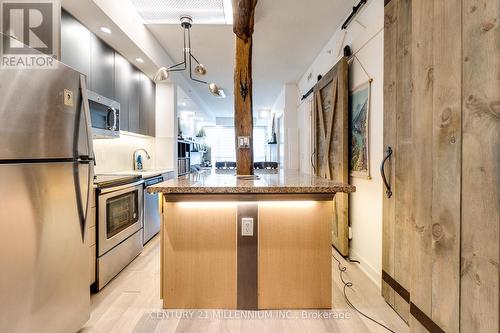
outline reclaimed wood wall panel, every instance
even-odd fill
[[[500,249],[499,230],[500,148],[499,140],[500,130],[500,5],[499,0],[462,0],[463,28],[463,51],[462,62],[463,84],[462,107],[463,123],[462,146],[462,178],[461,293],[460,324],[461,332],[499,332],[499,308],[500,296],[499,275]]]
[[[344,57],[314,86],[314,138],[316,174],[322,177],[345,183],[349,183],[348,169],[349,149],[348,90],[348,68],[347,59]],[[332,243],[343,256],[347,256],[349,248],[348,231],[349,226],[348,215],[348,193],[337,193],[334,199],[334,212],[332,224]]]

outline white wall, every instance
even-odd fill
[[[304,101],[300,101],[297,109],[298,129],[298,138],[299,166],[299,170],[301,173],[312,174],[313,172],[311,161],[313,148],[312,147],[312,123],[313,101],[313,94],[311,94]]]
[[[95,157],[96,159],[95,173],[101,173],[133,170],[134,163],[133,160],[133,153],[135,149],[142,148],[146,149],[152,158],[149,160],[145,158],[143,160],[143,165],[144,169],[151,169],[156,168],[155,164],[156,160],[155,140],[151,137],[137,135],[132,133],[122,132],[121,131],[120,138],[112,139],[93,139]]]
[[[274,113],[276,118],[275,127],[277,135],[278,146],[277,149],[277,160],[280,164],[280,168],[283,168],[284,160],[284,140],[285,139],[281,140],[281,132],[284,131],[283,125],[284,114],[285,108],[285,87],[283,87],[279,95],[273,105],[272,109],[272,113]]]
[[[284,142],[282,146],[280,143],[278,152],[280,164],[282,163],[281,167],[286,169],[297,170],[299,169],[299,144],[297,109],[298,90],[296,83],[286,83],[283,87],[279,95],[272,108],[272,112],[274,112],[277,118],[282,117],[284,136]]]
[[[157,164],[169,169],[175,170],[177,167],[177,91],[177,85],[170,83],[156,83],[156,118],[155,147]]]
[[[346,31],[338,29],[306,72],[298,82],[299,91],[301,95],[308,91],[314,84],[318,74],[323,75],[334,66],[343,53],[343,47],[348,44],[373,80],[371,88],[371,100],[369,122],[369,147],[370,173],[373,179],[351,178],[350,182],[357,187],[356,193],[350,195],[350,219],[353,235],[350,245],[350,256],[361,261],[361,265],[364,270],[380,288],[381,277],[382,231],[382,181],[377,168],[383,157],[383,38],[384,0],[372,0],[365,6],[360,14],[350,24]],[[365,82],[369,79],[356,59],[352,61],[349,70],[349,85],[351,89]]]
[[[145,136],[127,132],[120,132],[120,138],[112,139],[93,139],[96,162],[95,172],[100,173],[133,170],[134,165],[133,158],[133,154],[136,149],[141,148],[146,149],[151,157],[150,161],[144,157],[143,161],[144,169],[165,169],[174,170],[176,166],[176,139],[177,135],[176,122],[176,87],[173,83],[156,85],[156,137]]]

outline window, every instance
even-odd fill
[[[206,137],[206,141],[211,147],[212,164],[218,161],[236,161],[235,140],[235,136],[234,127],[210,126],[205,126]],[[253,140],[254,161],[265,161],[266,155],[267,127],[259,126],[254,127]]]

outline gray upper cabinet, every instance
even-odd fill
[[[131,97],[133,74],[133,66],[124,58],[119,54],[115,51],[115,71],[114,90],[115,100],[120,103],[120,130],[130,131],[129,122],[129,100]],[[132,109],[131,112],[137,112],[137,109]]]
[[[91,66],[91,32],[73,17],[63,10],[61,22],[62,27],[61,30],[61,58],[62,62],[87,76],[87,83],[89,83],[89,78]]]
[[[155,136],[155,84],[145,75],[141,73],[140,105],[140,133],[146,135]]]
[[[115,53],[113,49],[95,35],[92,35],[91,40],[91,65],[90,86],[90,90],[108,98],[114,99],[114,63]]]
[[[140,94],[141,80],[142,72],[134,67],[132,70],[131,89],[129,99],[129,132],[140,133],[140,119],[139,115],[140,111]]]
[[[68,13],[63,10],[62,17],[61,40],[61,57],[63,62],[86,75],[88,89],[120,103],[120,129],[126,131],[152,136],[155,136],[155,84],[149,78],[126,59],[92,33]]]

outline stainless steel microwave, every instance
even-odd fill
[[[91,91],[88,91],[88,96],[91,119],[92,133],[92,138],[119,138],[120,122],[120,104],[117,102]]]

